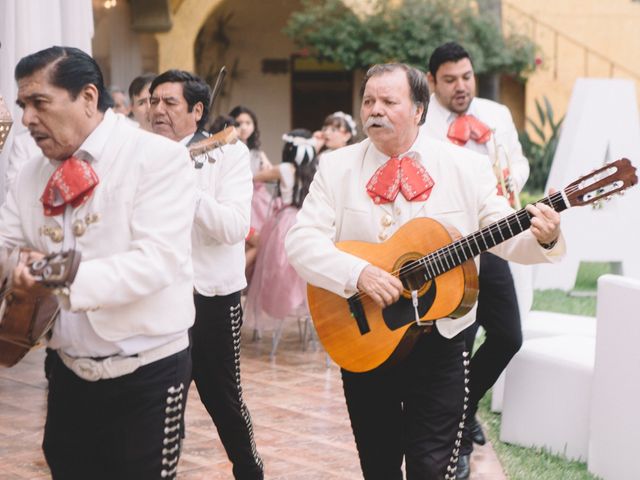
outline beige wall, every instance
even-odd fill
[[[640,87],[640,3],[629,0],[503,0],[503,17],[506,29],[512,28],[531,37],[541,48],[542,65],[530,76],[526,86],[526,116],[536,117],[534,101],[546,95],[551,102],[558,117],[565,114],[575,80],[579,77],[612,77],[633,78]],[[534,17],[536,21],[531,20],[528,15]]]
[[[170,32],[157,35],[159,50],[159,72],[174,68],[196,71],[194,52],[195,42],[199,31],[206,22],[217,19],[221,15],[232,15],[228,30],[230,43],[224,56],[228,71],[238,59],[238,71],[236,75],[230,73],[225,80],[227,94],[216,101],[215,113],[226,113],[237,104],[243,104],[254,110],[258,117],[263,149],[272,161],[279,161],[282,142],[280,137],[290,126],[290,83],[288,74],[266,75],[261,74],[261,59],[266,58],[289,58],[294,49],[293,44],[281,31],[291,10],[300,6],[298,0],[281,0],[275,9],[271,2],[256,2],[249,0],[226,1],[222,0],[184,0],[178,4],[173,17],[174,26]],[[218,55],[216,44],[212,44],[205,55]]]
[[[147,33],[136,33],[129,28],[130,18],[129,4],[120,1],[115,8],[107,9],[101,7],[94,10],[94,36],[92,40],[93,55],[102,70],[107,85],[116,85],[126,91],[132,79],[143,73],[157,71],[157,43],[154,35]]]
[[[169,32],[156,34],[156,38],[158,42],[158,71],[162,72],[172,68],[193,71],[194,67],[194,42],[200,27],[214,9],[220,4],[223,0],[185,0],[172,2],[171,6],[174,10],[172,18],[172,27]]]
[[[517,124],[523,124],[524,116],[535,117],[534,101],[546,95],[552,103],[558,116],[564,114],[576,79],[583,76],[602,77],[616,76],[633,79],[640,83],[640,3],[629,0],[502,0],[505,29],[514,28],[532,38],[540,47],[541,66],[530,76],[525,88],[524,103],[519,96],[523,93],[514,85],[503,85],[502,100],[512,107]],[[232,13],[230,40],[227,61],[238,59],[239,75],[228,79],[228,95],[220,99],[218,110],[225,111],[239,102],[256,110],[259,118],[264,148],[272,160],[279,160],[282,133],[291,127],[291,95],[290,74],[261,74],[261,61],[266,58],[289,58],[296,48],[282,31],[290,12],[299,8],[299,0],[258,1],[248,0],[171,0],[173,29],[167,33],[137,37],[144,71],[156,69],[160,72],[172,67],[195,71],[194,47],[198,33],[207,20],[222,13]],[[113,51],[112,30],[104,18],[96,15],[96,35],[94,39],[94,52],[110,78],[113,60],[123,53]],[[357,117],[360,71],[354,75],[354,111]],[[349,0],[365,4],[368,0]],[[525,112],[517,107],[525,103]],[[142,72],[131,72],[131,78]],[[126,81],[113,78],[109,81]]]

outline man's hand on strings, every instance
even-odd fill
[[[13,271],[12,282],[12,290],[13,294],[19,297],[24,297],[33,296],[37,297],[50,294],[51,292],[43,286],[37,283],[34,277],[30,274],[29,267],[33,262],[44,257],[43,253],[31,250],[21,250],[18,264]]]
[[[403,285],[399,279],[384,270],[372,265],[368,265],[362,271],[358,279],[357,286],[358,290],[369,296],[381,308],[388,306],[396,302],[399,298],[403,290]]]

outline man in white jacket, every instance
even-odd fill
[[[89,55],[73,47],[52,47],[22,58],[14,70],[18,86],[18,104],[23,110],[22,120],[42,153],[23,163],[0,211],[0,243],[6,247],[24,247],[23,260],[14,272],[12,290],[15,296],[44,294],[29,272],[28,264],[40,255],[72,249],[82,252],[82,261],[71,287],[57,292],[62,309],[49,338],[46,369],[49,385],[43,448],[53,478],[132,479],[175,478],[180,451],[184,409],[190,379],[191,361],[188,349],[188,328],[192,325],[194,312],[192,293],[193,275],[190,252],[190,233],[194,210],[193,176],[186,148],[132,126],[124,117],[114,114],[98,65]]]
[[[371,67],[363,80],[361,118],[368,140],[330,152],[320,164],[295,224],[286,237],[286,247],[290,262],[306,281],[344,298],[345,312],[348,306],[347,298],[357,294],[369,297],[382,309],[397,304],[400,296],[409,294],[398,277],[366,260],[336,248],[335,242],[350,240],[379,243],[388,239],[408,222],[419,217],[435,218],[467,235],[512,213],[506,199],[495,194],[495,178],[481,155],[426,137],[420,130],[428,98],[426,81],[422,72],[403,64],[388,64]],[[427,333],[419,334],[411,351],[396,364],[364,372],[342,371],[344,392],[364,476],[368,480],[401,480],[403,459],[408,480],[437,480],[455,478],[466,396],[465,381],[467,357],[463,330],[474,322],[475,308],[459,318],[438,318]],[[541,245],[560,239],[559,215],[545,204],[526,207],[533,217],[531,229],[491,249],[497,254],[523,263],[549,262],[559,259],[565,250],[562,239],[551,249]],[[366,326],[366,318],[355,308],[342,321]],[[361,335],[368,335],[367,328],[362,328]],[[405,252],[396,252],[399,259]]]
[[[193,377],[202,401],[215,424],[228,456],[233,465],[235,479],[257,480],[263,478],[263,463],[256,449],[251,418],[242,394],[240,371],[240,331],[242,323],[241,290],[246,287],[244,241],[249,231],[251,201],[253,188],[248,149],[241,141],[214,149],[194,162],[194,171],[197,177],[197,199],[192,236],[192,254],[195,276],[194,281],[196,316],[191,334]],[[185,145],[191,145],[209,135],[202,130],[207,119],[211,91],[202,79],[186,71],[170,70],[156,77],[150,86],[151,100],[150,116],[153,131]]]
[[[432,93],[423,130],[427,136],[450,143],[481,154],[494,171],[498,191],[509,199],[512,206],[516,206],[516,199],[529,176],[529,164],[523,153],[511,115],[507,107],[496,102],[475,97],[475,78],[472,62],[466,50],[454,41],[437,47],[430,57],[427,79]],[[464,430],[457,479],[466,479],[470,472],[469,459],[474,443],[485,444],[484,435],[475,415],[479,401],[495,382],[522,344],[521,323],[514,281],[507,261],[486,251],[480,257],[480,289],[476,322],[465,331],[468,350],[472,350],[478,326],[482,325],[486,333],[485,340],[473,356],[471,362],[469,415]]]

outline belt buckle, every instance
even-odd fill
[[[102,364],[91,359],[87,358],[79,358],[72,361],[72,370],[80,377],[88,381],[96,382],[102,378]]]

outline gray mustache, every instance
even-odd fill
[[[394,127],[392,125],[386,118],[382,117],[370,117],[365,121],[364,128],[366,130],[372,126],[375,125],[379,126],[384,128],[391,129]]]

